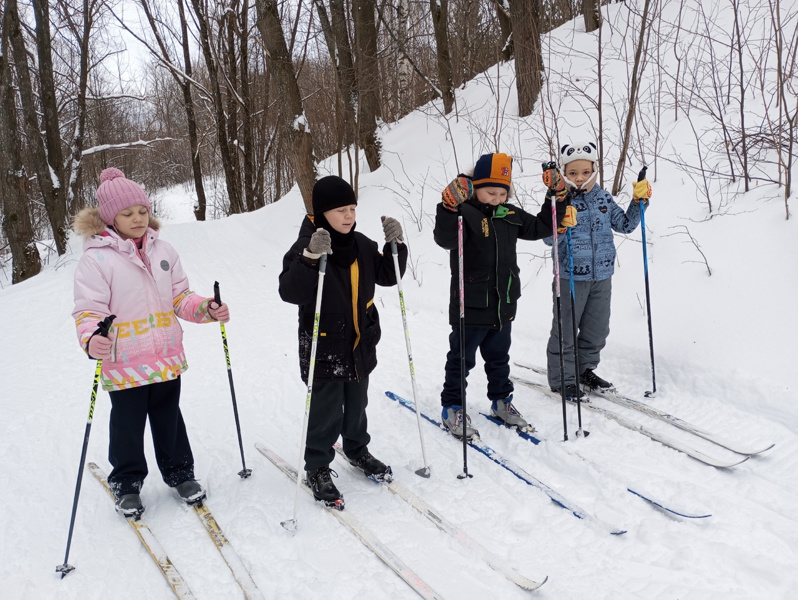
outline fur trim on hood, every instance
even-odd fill
[[[108,226],[103,221],[100,215],[99,208],[95,207],[88,207],[81,210],[78,214],[73,217],[72,224],[72,229],[87,240],[94,235],[100,235],[105,232]],[[149,228],[158,231],[161,226],[160,220],[150,213],[149,222]]]

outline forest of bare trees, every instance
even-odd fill
[[[586,94],[599,115],[596,134],[602,144],[606,127],[618,130],[622,148],[614,187],[642,129],[657,134],[657,120],[667,110],[687,119],[692,114],[711,115],[722,135],[706,140],[696,132],[698,149],[725,157],[725,163],[689,165],[690,172],[703,181],[772,180],[783,186],[787,217],[798,105],[795,86],[798,45],[794,17],[776,1],[729,0],[736,22],[732,31],[715,32],[714,15],[705,13],[698,2],[680,1],[696,9],[663,36],[662,0],[627,2],[625,31],[602,18],[602,3],[591,0],[97,0],[2,0],[0,68],[0,199],[2,210],[0,260],[16,283],[40,272],[43,257],[66,253],[69,217],[92,201],[101,169],[114,165],[151,191],[176,183],[192,186],[197,220],[254,210],[277,200],[296,183],[309,210],[318,159],[336,155],[339,174],[357,186],[359,168],[378,169],[381,163],[380,125],[393,122],[433,99],[443,115],[457,111],[455,90],[499,61],[515,60],[518,117],[557,119],[557,107],[546,90],[546,73],[559,65],[545,34],[573,18],[597,40],[596,52],[588,56],[596,74],[592,93],[575,87],[572,94]],[[624,115],[604,113],[602,71],[604,44],[614,34],[633,39]],[[763,98],[769,110],[752,120],[745,104],[753,96]],[[763,54],[775,59],[750,69]],[[657,159],[657,141],[646,159]],[[754,170],[752,164],[769,164],[771,168]],[[552,146],[556,127],[553,123],[548,142]],[[656,99],[640,108],[641,97]],[[138,49],[133,56],[123,40]]]

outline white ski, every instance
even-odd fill
[[[726,440],[719,436],[703,430],[696,426],[643,402],[623,396],[611,390],[603,392],[591,389],[590,393],[594,396],[604,398],[618,405],[633,409],[652,417],[670,424],[678,428],[738,454],[746,456],[753,456],[768,451],[776,445],[772,444],[764,448],[757,450],[742,447],[735,442]],[[539,366],[516,361],[514,364],[546,376],[546,369]]]
[[[226,538],[206,504],[202,502],[192,505],[195,512],[244,593],[246,600],[263,600],[263,596],[235,550]]]
[[[548,577],[539,582],[531,580],[520,574],[511,567],[500,557],[488,550],[429,505],[422,499],[404,486],[394,478],[392,482],[384,484],[391,492],[399,497],[428,519],[442,531],[448,534],[465,546],[468,550],[480,557],[487,565],[521,588],[529,591],[537,589],[547,581]],[[340,446],[336,446],[336,451],[346,460],[345,456]]]
[[[324,507],[334,516],[367,547],[373,552],[389,567],[398,575],[421,597],[429,600],[442,599],[441,595],[436,592],[427,584],[384,544],[354,518],[349,512],[331,507]],[[293,481],[297,482],[297,473],[295,468],[271,450],[260,443],[255,443],[256,449],[268,459]],[[302,485],[303,489],[312,496],[312,492],[306,485]]]
[[[729,468],[743,463],[751,457],[747,456],[740,460],[731,462],[715,458],[678,440],[669,437],[664,434],[650,430],[641,424],[632,421],[612,411],[589,402],[581,402],[582,408],[595,412],[615,421],[621,425],[631,430],[636,431],[666,446],[683,453],[705,464],[719,468]],[[547,386],[511,374],[511,379],[516,382],[539,391],[556,400],[561,400],[561,396],[553,391]]]
[[[177,597],[182,600],[190,600],[195,598],[188,586],[167,555],[161,545],[144,520],[139,517],[139,519],[126,519],[127,523],[133,528],[141,543],[155,562]],[[111,498],[115,500],[114,495],[107,481],[107,477],[97,464],[90,461],[87,465],[93,475],[104,488]]]

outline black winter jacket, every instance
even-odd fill
[[[498,329],[515,318],[518,298],[522,295],[517,262],[516,245],[518,239],[537,240],[552,235],[550,200],[546,200],[537,216],[533,216],[519,207],[506,203],[495,207],[481,203],[473,197],[459,206],[463,219],[463,245],[465,325]],[[451,282],[450,289],[449,321],[452,326],[458,326],[459,319],[458,214],[446,209],[441,202],[437,208],[434,238],[438,245],[450,251]]]
[[[395,270],[389,244],[385,244],[381,255],[376,242],[355,231],[356,261],[348,268],[328,259],[323,286],[318,342],[315,362],[314,381],[358,381],[368,376],[377,365],[376,346],[381,336],[378,311],[373,302],[376,285],[391,286],[396,284]],[[305,216],[297,240],[283,259],[283,270],[279,277],[279,294],[284,301],[299,305],[299,358],[302,380],[307,383],[309,369],[319,272],[318,263],[302,256],[316,228],[310,218]],[[398,256],[401,275],[405,272],[408,253],[406,245],[398,243]],[[353,297],[353,281],[356,292]]]

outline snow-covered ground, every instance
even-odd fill
[[[397,478],[487,548],[532,579],[549,578],[537,598],[773,599],[794,597],[798,576],[798,409],[795,372],[798,223],[785,220],[781,190],[766,185],[732,199],[724,215],[710,220],[691,182],[662,161],[646,219],[658,395],[647,403],[750,447],[776,443],[775,449],[730,469],[714,469],[585,410],[582,418],[590,437],[576,438],[576,413],[569,407],[569,441],[563,442],[561,406],[529,388],[516,388],[516,407],[538,427],[537,447],[486,421],[485,377],[479,364],[469,379],[469,404],[484,441],[591,514],[629,531],[617,537],[578,518],[482,455],[469,451],[470,480],[461,480],[462,448],[452,437],[425,424],[424,437],[432,478],[416,477],[422,458],[415,416],[384,397],[385,389],[412,396],[397,289],[379,288],[376,299],[383,327],[378,366],[372,376],[369,413],[372,453],[391,464]],[[241,464],[219,327],[185,324],[189,370],[183,378],[182,406],[194,451],[197,476],[208,489],[208,504],[266,598],[415,598],[414,592],[333,518],[303,494],[299,499],[299,531],[293,538],[279,524],[294,515],[294,485],[253,448],[263,442],[295,465],[299,453],[305,389],[298,376],[295,307],[281,302],[276,289],[282,256],[294,240],[304,213],[296,188],[279,202],[254,213],[203,223],[192,222],[190,193],[180,187],[157,194],[166,222],[161,235],[178,249],[195,291],[209,296],[217,279],[233,316],[227,328],[249,479],[237,477]],[[170,588],[98,484],[85,473],[69,561],[77,570],[62,580],[54,571],[63,558],[94,367],[78,349],[71,320],[73,271],[81,252],[80,240],[72,238],[69,253],[31,280],[0,290],[5,323],[0,364],[2,384],[0,598],[31,599],[171,598]],[[433,211],[443,185],[493,145],[482,133],[494,117],[496,89],[506,96],[508,114],[514,113],[513,69],[505,66],[497,83],[495,69],[458,92],[459,120],[444,121],[422,110],[383,130],[384,167],[362,176],[357,229],[379,240],[381,214],[401,219],[412,256],[404,287],[420,403],[425,411],[437,416],[447,343],[448,257],[432,240]],[[334,465],[349,510],[445,598],[513,598],[527,596],[399,500],[337,460]],[[619,238],[610,339],[598,371],[628,395],[641,400],[651,382],[640,231]],[[151,472],[142,493],[147,520],[198,599],[242,598],[237,584],[190,509],[182,506],[159,479],[148,437]],[[543,364],[551,316],[551,264],[542,241],[519,243],[523,292],[513,338],[512,359]],[[521,201],[532,210],[541,200],[540,163],[549,157],[533,131],[532,119],[504,121],[498,148],[516,155],[514,179]],[[99,394],[87,457],[108,471],[108,396]],[[726,460],[737,456],[667,425],[639,418],[646,425]],[[693,521],[663,513],[626,491],[637,488],[670,507],[713,516]],[[684,225],[700,246],[713,275],[683,229]],[[630,165],[629,181],[640,165]]]

